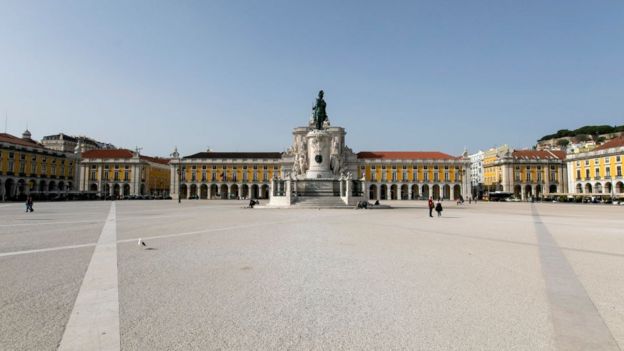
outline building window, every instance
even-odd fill
[[[108,180],[109,178],[109,166],[107,165],[104,166],[104,171],[103,176],[104,180]]]
[[[621,177],[622,175],[621,167],[622,166],[618,165],[616,167],[616,175],[617,177]]]
[[[97,166],[93,165],[92,165],[90,169],[90,180],[96,180],[96,178]]]
[[[237,167],[235,167],[237,166],[233,167],[232,176],[232,181],[236,182],[237,180]]]
[[[114,168],[114,181],[119,181],[119,165],[115,165]]]
[[[621,156],[617,155],[619,156],[616,156],[616,162],[619,163],[621,162]]]
[[[596,167],[595,170],[595,179],[599,179],[600,175],[599,170],[600,169]]]
[[[585,169],[585,179],[588,180],[590,179],[590,171],[589,169]]]
[[[528,182],[532,181],[531,176],[531,170],[529,166],[527,166],[526,169],[526,181]]]
[[[129,171],[129,166],[125,166],[124,169],[124,181],[129,181],[129,175],[130,169]]]
[[[186,166],[182,166],[181,169],[181,181],[185,181],[186,179]]]
[[[577,180],[580,180],[581,178],[581,173],[580,169],[577,169]]]
[[[610,172],[610,168],[608,165],[605,170],[605,174],[607,178],[608,176],[610,179],[611,175]]]

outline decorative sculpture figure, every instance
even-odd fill
[[[328,119],[326,111],[326,103],[323,98],[324,94],[323,90],[320,90],[316,102],[315,106],[313,108],[314,114],[313,112],[315,127],[318,131],[323,129],[323,123]]]

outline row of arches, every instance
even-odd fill
[[[370,200],[408,200],[427,199],[432,196],[434,200],[444,199],[448,200],[461,198],[461,187],[458,183],[452,186],[448,184],[442,185],[436,184],[432,185],[424,184],[422,187],[417,184],[404,184],[400,185],[396,184],[383,184],[379,185],[375,184],[370,184],[368,191],[368,196]]]
[[[39,194],[62,193],[73,189],[72,182],[66,182],[62,180],[58,181],[52,180],[29,180],[17,178],[8,178],[4,179],[0,179],[0,196],[6,200],[20,200],[31,194]]]
[[[196,185],[198,184],[181,184],[180,189],[180,198],[183,199],[195,198],[200,199],[244,199],[248,198],[261,199],[267,199],[269,196],[269,184],[254,184],[250,185],[246,184],[238,185],[240,184],[211,184],[210,186],[206,184]]]
[[[620,181],[614,185],[610,182],[601,183],[597,182],[593,184],[588,182],[583,184],[581,183],[577,183],[576,188],[576,193],[583,194],[581,193],[590,194],[610,194],[614,193],[616,194],[620,194],[624,193],[624,183]]]
[[[116,197],[122,196],[137,195],[145,195],[145,184],[140,184],[140,190],[138,194],[132,194],[130,184],[126,183],[114,183],[110,184],[108,183],[104,183],[101,188],[103,194],[110,195]],[[89,192],[99,193],[100,189],[97,183],[92,183],[89,187]]]
[[[531,197],[539,197],[544,195],[544,188],[540,185],[532,185],[528,184],[523,186],[521,185],[515,185],[513,190],[514,196],[518,198],[527,199]],[[548,193],[551,194],[558,193],[558,185],[553,184],[548,187]]]

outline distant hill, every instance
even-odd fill
[[[557,139],[567,137],[576,137],[580,135],[592,136],[596,136],[613,133],[624,132],[624,125],[616,126],[602,125],[597,126],[584,126],[580,128],[573,130],[564,129],[557,131],[557,133],[544,136],[537,141],[539,142],[552,139]]]

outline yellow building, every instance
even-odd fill
[[[527,200],[531,198],[558,194],[567,192],[567,175],[564,151],[546,150],[516,150],[501,148],[487,151],[484,160],[484,183],[486,190],[486,196],[494,191],[512,193],[517,198]]]
[[[365,179],[369,200],[391,200],[426,199],[430,197],[437,199],[459,199],[460,195],[466,197],[469,193],[469,177],[468,173],[469,167],[469,160],[465,157],[456,157],[440,152],[392,152],[379,151],[375,152],[358,152],[357,157],[359,166],[358,179]]]
[[[5,133],[0,133],[0,199],[4,201],[11,200],[24,200],[29,194],[35,198],[56,198],[66,196],[73,189],[75,182],[75,170],[77,157],[72,154],[47,149],[41,144],[31,139],[31,133],[26,129],[21,138]]]
[[[201,152],[181,158],[174,157],[171,161],[171,196],[177,198],[180,193],[180,198],[219,199],[258,198],[265,199],[269,197],[270,182],[273,178],[282,177],[282,154],[278,152],[209,152]]]
[[[114,198],[142,195],[168,196],[170,179],[169,159],[152,157],[141,155],[137,152],[124,149],[103,149],[99,150],[92,150],[82,153],[80,167],[80,190],[104,197],[110,196]]]
[[[622,161],[624,158],[624,137],[620,136],[607,142],[591,151],[569,155],[567,160],[568,168],[568,181],[571,193],[579,195],[584,195],[602,197],[600,196],[624,197],[624,180],[622,176]]]

